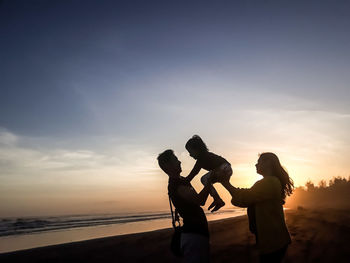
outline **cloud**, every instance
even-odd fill
[[[18,140],[18,137],[12,133],[11,133],[6,130],[2,128],[0,128],[0,145],[3,146],[10,146],[16,144]]]
[[[1,194],[0,201],[0,216],[21,215],[80,213],[88,213],[92,211],[106,212],[144,210],[151,210],[155,207],[161,207],[166,205],[166,184],[167,178],[159,169],[156,162],[156,154],[144,145],[139,145],[125,142],[123,145],[118,139],[119,144],[111,144],[107,147],[88,147],[88,144],[80,147],[74,146],[57,148],[52,146],[47,138],[33,138],[19,136],[8,131],[1,130],[0,136],[6,144],[0,144],[0,190]],[[62,142],[62,146],[68,144]]]
[[[141,146],[126,144],[110,145],[110,147],[103,150],[89,149],[82,147],[73,149],[51,148],[51,145],[47,145],[47,138],[40,142],[38,138],[35,139],[36,146],[27,146],[32,139],[27,137],[21,137],[10,132],[1,130],[0,135],[1,140],[0,149],[0,161],[2,168],[0,174],[1,182],[27,184],[34,184],[41,183],[56,184],[65,183],[62,181],[67,180],[66,184],[76,184],[101,185],[116,184],[125,186],[130,182],[137,180],[144,182],[151,180],[157,172],[154,153],[149,152],[145,146]]]

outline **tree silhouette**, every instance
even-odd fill
[[[337,176],[339,177],[334,177],[329,181],[328,186],[325,180],[320,181],[316,187],[313,182],[309,180],[305,185],[305,187],[297,187],[294,192],[286,201],[286,207],[293,208],[301,207],[324,208],[338,208],[346,209],[350,208],[350,176],[348,179]]]

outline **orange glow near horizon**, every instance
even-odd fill
[[[76,175],[67,182],[63,182],[36,184],[23,184],[22,186],[2,187],[2,211],[1,216],[23,216],[72,214],[105,213],[141,212],[154,211],[167,211],[168,207],[167,192],[167,175],[158,168],[156,161],[152,160],[152,166],[144,166],[142,173],[124,173],[123,177],[116,176],[116,169],[110,169],[100,170],[101,174],[98,178],[89,176],[89,173],[84,174],[85,179],[85,186],[77,183],[84,178]],[[231,162],[234,172],[230,180],[232,185],[242,188],[248,188],[263,177],[256,173],[255,166],[258,155],[253,155],[246,161],[242,157],[235,161],[235,156],[226,153],[227,159]],[[313,170],[312,166],[304,166],[292,158],[288,158],[288,154],[280,155],[281,162],[287,169],[296,186],[304,186],[310,177],[317,178],[318,171]],[[183,169],[182,176],[186,176],[192,168],[195,161],[185,152],[179,154]],[[230,207],[231,196],[219,183],[214,185],[226,203],[226,207]],[[199,178],[206,172],[202,170],[193,180],[193,185],[198,192],[203,188]],[[323,177],[318,180],[312,179],[316,186],[321,179],[328,181],[334,176]],[[210,199],[206,205],[210,204]],[[71,180],[75,178],[76,182]]]

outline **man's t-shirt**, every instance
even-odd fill
[[[169,178],[168,190],[170,198],[171,198],[174,205],[180,215],[183,219],[183,231],[186,233],[197,233],[209,237],[209,233],[207,220],[203,210],[199,205],[194,203],[193,201],[184,199],[179,193],[178,188],[181,186],[190,187],[192,188],[191,184],[180,178]]]

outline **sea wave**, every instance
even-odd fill
[[[99,216],[101,215],[95,216],[88,215],[74,216],[46,217],[34,218],[23,218],[1,219],[0,224],[0,236],[6,236],[50,231],[58,230],[69,229],[80,227],[86,227],[125,223],[161,219],[170,217],[170,213],[157,213],[153,214],[134,215],[114,216]]]
[[[51,231],[66,230],[75,228],[101,226],[105,225],[120,224],[134,222],[171,218],[170,212],[158,212],[156,213],[144,213],[120,215],[80,215],[68,216],[46,217],[32,217],[10,218],[6,218],[0,219],[0,237],[26,234]],[[234,209],[227,209],[219,212],[217,214],[231,213],[235,211]]]

